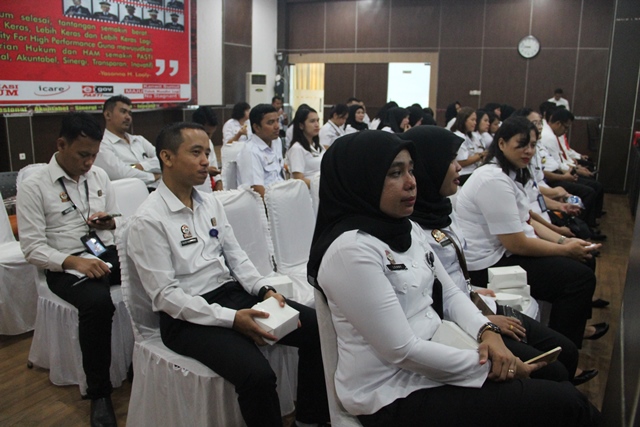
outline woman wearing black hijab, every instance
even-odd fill
[[[346,123],[346,134],[369,129],[368,128],[368,124],[364,122],[365,112],[364,107],[358,104],[354,104],[349,107],[349,112],[348,117]]]
[[[388,110],[384,118],[378,127],[379,130],[396,133],[401,133],[405,131],[410,128],[409,121],[409,111],[403,108],[395,107]]]
[[[467,284],[468,275],[464,256],[466,242],[460,230],[457,226],[449,197],[458,190],[460,167],[456,160],[456,154],[463,140],[459,137],[444,129],[433,126],[422,126],[410,129],[400,137],[415,142],[417,155],[414,172],[418,188],[417,200],[411,219],[419,224],[425,231],[427,240],[456,285],[464,292],[469,294],[470,289]],[[598,373],[594,370],[583,371],[574,379],[578,361],[578,349],[569,339],[521,313],[514,313],[518,318],[504,316],[506,307],[496,305],[489,299],[485,299],[488,306],[496,315],[487,315],[488,319],[500,327],[505,344],[515,355],[523,360],[528,360],[554,348],[560,346],[563,350],[559,357],[559,362],[553,363],[535,372],[532,377],[560,381],[572,379],[575,384],[580,384],[592,378]],[[480,288],[477,292],[486,296],[494,293]]]
[[[542,365],[525,365],[506,349],[497,331],[450,279],[440,262],[430,249],[421,228],[409,220],[415,201],[416,188],[413,173],[413,144],[386,132],[364,131],[339,138],[324,156],[321,168],[320,203],[308,268],[310,282],[323,291],[327,298],[338,342],[338,362],[334,381],[338,397],[347,411],[358,416],[363,426],[452,425],[501,426],[526,425],[593,426],[597,412],[571,384],[523,379]],[[480,341],[479,348],[462,350],[432,341],[443,312],[467,333]],[[441,306],[434,292],[440,285],[442,290]]]

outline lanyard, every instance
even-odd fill
[[[68,198],[68,199],[72,206],[72,208],[76,210],[81,216],[83,220],[87,223],[87,219],[82,212],[78,207],[73,201],[70,196],[61,176],[58,180]],[[86,197],[87,201],[88,215],[90,214],[90,202],[88,184],[88,180],[85,180],[84,183]],[[87,225],[90,232],[90,227]]]

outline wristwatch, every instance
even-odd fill
[[[479,331],[477,336],[477,340],[480,344],[482,342],[481,339],[483,333],[489,330],[500,335],[501,333],[501,329],[495,324],[491,322],[488,322],[482,326]]]
[[[270,291],[277,293],[277,291],[274,287],[269,285],[265,285],[260,289],[258,293],[258,297],[260,300],[264,300],[265,295]]]

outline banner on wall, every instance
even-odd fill
[[[80,104],[102,104],[110,96],[123,93],[135,103],[172,103],[189,101],[191,94],[189,2],[170,0],[51,0],[43,1],[1,0],[0,5],[0,111],[20,110],[26,106],[61,105]],[[2,106],[24,106],[21,108],[7,108]]]

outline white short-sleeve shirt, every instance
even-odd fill
[[[493,266],[504,254],[511,255],[498,239],[498,235],[524,232],[527,237],[536,238],[535,232],[528,222],[530,218],[530,204],[529,199],[522,184],[516,182],[513,177],[506,175],[497,164],[487,164],[477,169],[461,189],[458,194],[456,204],[456,213],[459,226],[467,241],[469,248],[467,255],[467,263],[470,271],[480,270]]]
[[[290,173],[298,172],[303,174],[305,178],[310,178],[320,173],[320,167],[322,158],[325,152],[325,150],[321,147],[320,151],[317,150],[311,145],[311,152],[305,149],[296,141],[289,149],[286,154],[289,166]]]
[[[252,186],[257,185],[266,187],[276,182],[285,180],[283,172],[284,162],[282,154],[281,140],[279,138],[272,141],[270,146],[265,143],[262,139],[254,135],[252,135],[238,155],[237,161],[238,167],[238,182],[242,185]]]

